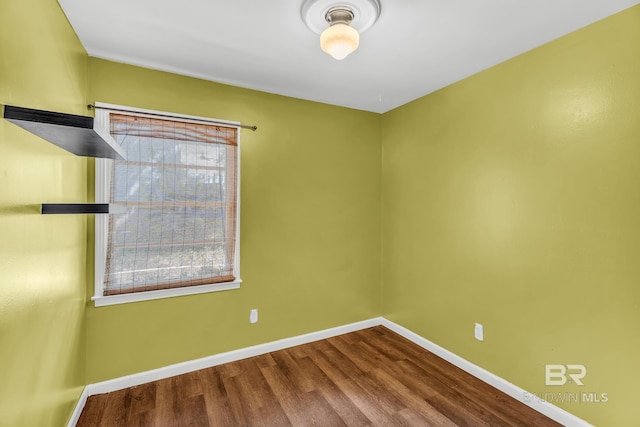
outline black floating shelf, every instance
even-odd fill
[[[125,153],[123,149],[111,136],[107,131],[97,124],[94,118],[90,117],[4,105],[4,118],[13,123],[74,154],[82,156],[118,159],[125,159]]]
[[[42,214],[109,214],[109,204],[42,204]]]

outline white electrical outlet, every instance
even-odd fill
[[[253,324],[258,322],[258,309],[251,309],[250,311],[249,322]]]
[[[474,335],[477,340],[482,341],[484,340],[484,336],[483,325],[478,323],[475,323]]]

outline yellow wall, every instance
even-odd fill
[[[45,202],[85,202],[87,195],[86,175],[87,160],[68,153],[4,120],[0,122],[0,426],[59,426],[65,424],[84,386],[84,315],[86,272],[85,252],[87,239],[85,216],[44,216],[39,213],[39,204]],[[0,103],[86,115],[86,54],[56,2],[47,0],[0,1]]]
[[[608,403],[553,403],[593,423],[605,426],[627,426],[636,423],[640,350],[640,119],[640,7],[635,7],[383,115],[383,274],[385,316],[528,391],[539,393],[608,393]],[[588,372],[582,388],[575,385],[545,387],[544,364],[585,364]],[[474,321],[485,325],[485,342],[473,339]]]
[[[87,310],[87,382],[91,383],[248,346],[375,317],[380,311],[381,273],[381,172],[380,115],[268,94],[91,58],[89,62],[90,100],[238,121],[259,126],[257,132],[243,129],[241,137],[241,276],[244,282],[239,290],[96,308],[90,305]],[[259,323],[252,325],[247,322],[250,308],[259,308]]]

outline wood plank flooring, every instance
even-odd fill
[[[556,426],[560,425],[382,326],[355,332],[118,391],[89,397],[77,426],[352,426]]]

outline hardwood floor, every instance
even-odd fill
[[[382,326],[347,334],[118,391],[89,397],[77,426],[368,426],[556,426],[560,425]]]

